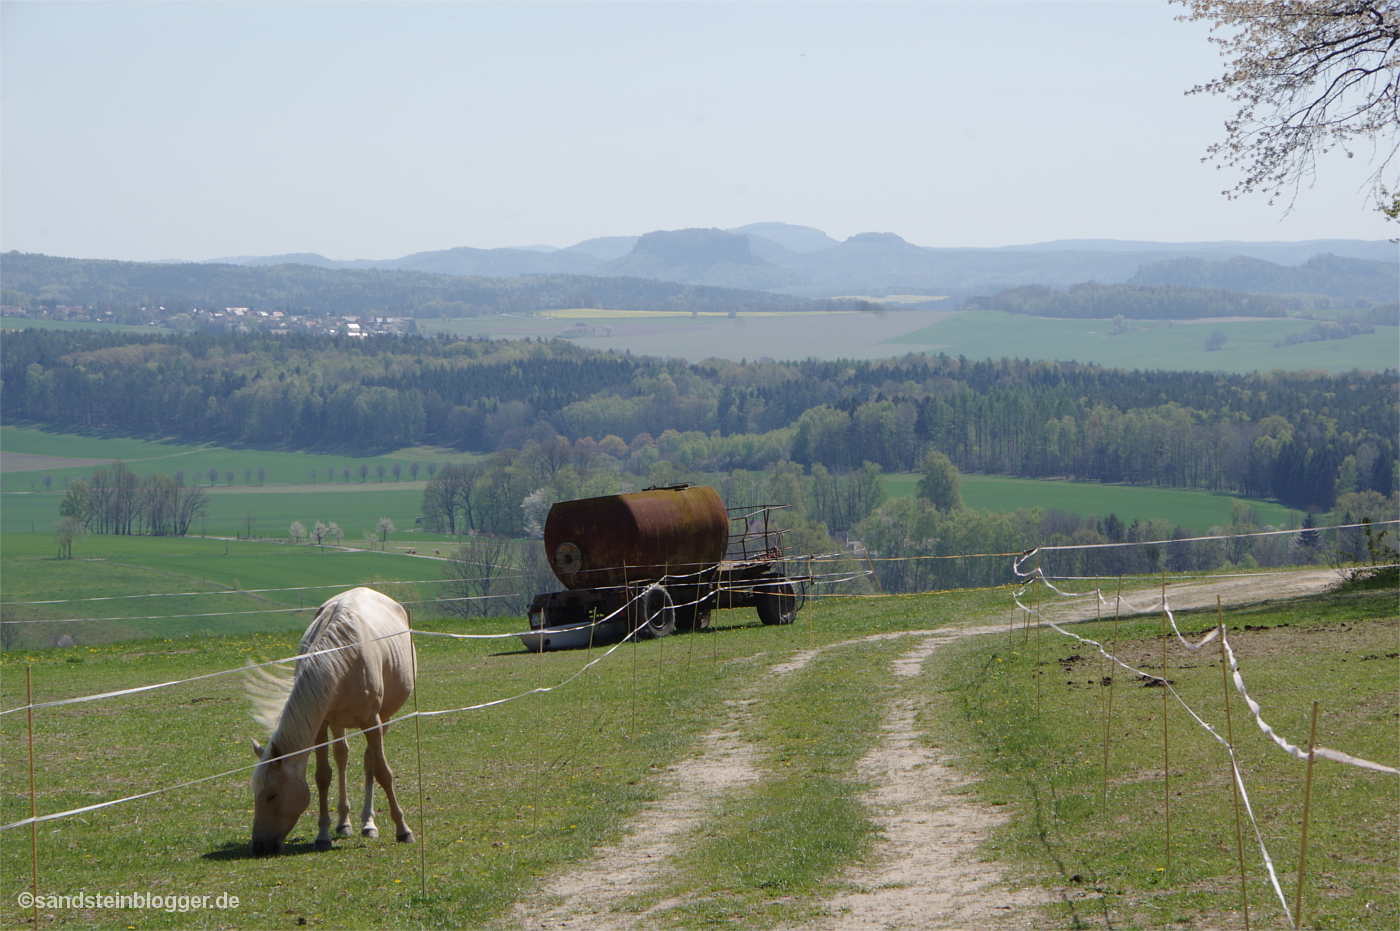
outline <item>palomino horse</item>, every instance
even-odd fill
[[[311,799],[305,775],[311,747],[316,746],[316,780],[320,798],[319,832],[314,845],[317,850],[332,849],[328,795],[332,775],[328,763],[327,730],[334,734],[334,754],[339,778],[338,833],[346,836],[352,831],[346,794],[346,768],[349,754],[345,728],[360,728],[368,741],[364,756],[365,786],[361,834],[378,837],[373,815],[373,789],[376,779],[384,791],[400,842],[414,842],[394,792],[393,776],[382,749],[385,723],[404,703],[414,688],[415,657],[406,611],[400,604],[372,589],[360,587],[338,595],[323,603],[301,641],[299,654],[316,654],[298,659],[292,682],[263,673],[261,688],[253,684],[249,690],[262,693],[260,713],[254,715],[272,731],[266,747],[252,742],[259,761],[253,772],[254,814],[251,847],[253,855],[277,853]]]

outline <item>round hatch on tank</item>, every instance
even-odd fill
[[[554,556],[555,565],[559,572],[568,575],[572,575],[583,569],[583,556],[578,546],[570,541],[561,544],[556,548]]]

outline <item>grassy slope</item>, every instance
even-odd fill
[[[293,836],[292,854],[270,863],[245,857],[250,810],[246,774],[45,825],[39,839],[44,888],[239,895],[239,912],[140,913],[140,927],[276,926],[301,919],[325,927],[481,926],[595,845],[617,839],[627,820],[661,790],[654,778],[730,711],[721,700],[756,685],[760,699],[748,734],[761,748],[765,780],[724,804],[676,863],[682,887],[699,895],[663,917],[686,927],[791,925],[809,920],[824,898],[841,889],[839,869],[868,849],[871,825],[858,800],[854,762],[871,745],[876,710],[890,693],[889,660],[902,649],[899,641],[841,648],[778,683],[766,684],[761,671],[793,651],[873,633],[936,626],[948,620],[1006,616],[1006,592],[824,602],[789,628],[763,628],[749,611],[718,612],[716,632],[624,647],[583,678],[546,695],[421,722],[426,819],[418,810],[412,725],[397,729],[387,740],[411,822],[426,844],[427,895],[418,888],[419,849],[352,837],[330,854],[309,854],[315,821],[304,817]],[[1114,926],[1233,926],[1229,797],[1216,755],[1174,711],[1174,876],[1162,880],[1153,765],[1160,747],[1160,692],[1122,682],[1117,690],[1110,811],[1097,811],[1100,689],[1062,682],[1097,679],[1098,671],[1046,631],[1040,667],[1025,643],[992,636],[951,648],[904,687],[932,697],[923,720],[944,748],[987,776],[977,790],[985,800],[1015,806],[1017,815],[987,849],[1084,895],[1058,911],[1054,923],[1111,919]],[[1331,598],[1228,615],[1250,688],[1285,735],[1299,739],[1307,697],[1324,698],[1324,734],[1331,745],[1392,762],[1399,751],[1395,729],[1394,592],[1374,597]],[[236,675],[133,697],[36,714],[40,811],[53,811],[246,765],[251,728]],[[1396,923],[1395,781],[1320,767],[1312,826],[1317,881],[1305,907],[1318,926],[1391,927]],[[18,664],[32,664],[40,700],[238,667],[247,654],[273,658],[295,649],[294,632],[68,650],[27,651],[6,656],[0,703],[11,708],[23,699]],[[562,682],[588,659],[584,653],[528,655],[513,641],[454,641],[420,640],[421,702],[425,709],[452,708]],[[1271,749],[1236,715],[1236,735],[1271,849],[1285,872],[1296,852],[1298,765]],[[1213,720],[1220,669],[1173,653],[1171,678]],[[13,903],[28,871],[28,832],[0,833],[0,859],[10,880],[0,905],[8,925],[23,922]],[[16,773],[25,748],[21,721],[0,719],[6,773]],[[1151,662],[1155,621],[1121,629],[1124,651]],[[0,801],[0,818],[9,821],[29,811],[21,786],[11,778]],[[127,928],[135,913],[97,910],[82,916],[84,926]],[[1256,924],[1273,921],[1252,857]],[[1043,709],[1035,715],[1034,673],[1042,672]],[[1268,645],[1280,631],[1297,641]],[[505,620],[471,629],[509,629]],[[466,629],[435,620],[432,629]]]
[[[1232,799],[1226,758],[1219,746],[1173,701],[1167,708],[1171,782],[1172,866],[1168,875],[1162,752],[1162,692],[1101,663],[1089,649],[1050,631],[964,642],[924,674],[928,688],[945,696],[925,715],[925,727],[967,744],[970,765],[987,775],[978,792],[988,802],[1014,805],[1017,813],[991,845],[1011,860],[1038,865],[1049,886],[1067,890],[1054,912],[1067,927],[1241,927]],[[1291,741],[1306,744],[1311,699],[1322,701],[1318,742],[1393,766],[1400,754],[1396,592],[1333,596],[1226,612],[1229,636],[1251,694],[1262,704],[1264,717]],[[1304,926],[1388,929],[1400,925],[1397,831],[1400,826],[1400,779],[1323,761],[1315,772]],[[1258,731],[1237,695],[1232,693],[1233,728],[1243,777],[1291,908],[1296,885],[1305,766],[1280,752]],[[1166,674],[1189,705],[1225,734],[1222,672],[1215,646],[1194,657],[1172,644]],[[1253,926],[1277,926],[1285,922],[1246,822],[1245,852]],[[1160,673],[1159,619],[1122,624],[1115,651],[1135,667]],[[1104,676],[1113,677],[1107,794],[1104,788],[1104,723],[1110,689],[1103,686]],[[1207,631],[1216,622],[1214,611],[1183,619],[1186,630]],[[1092,622],[1074,628],[1083,636],[1096,637]],[[1109,622],[1096,638],[1111,639]]]
[[[1128,525],[1135,520],[1164,519],[1205,533],[1213,524],[1228,524],[1232,500],[1243,500],[1259,513],[1263,523],[1278,526],[1300,524],[1303,514],[1272,501],[1205,491],[1006,477],[993,475],[964,474],[961,486],[964,504],[980,511],[1003,511],[1037,507],[1101,517],[1114,513]],[[914,495],[921,476],[917,474],[892,474],[886,476],[886,487],[891,497]]]
[[[969,311],[884,342],[892,354],[910,350],[966,355],[969,359],[1012,357],[1070,360],[1133,369],[1204,370],[1243,373],[1276,369],[1344,371],[1354,368],[1379,370],[1396,365],[1399,332],[1394,327],[1377,327],[1374,333],[1342,340],[1274,347],[1286,334],[1309,330],[1313,321],[1275,319],[1166,325],[1150,321],[1129,321],[1138,331],[1110,337],[1111,320],[1048,319],[990,311]],[[1222,350],[1205,352],[1205,339],[1215,330],[1225,334],[1228,341]]]

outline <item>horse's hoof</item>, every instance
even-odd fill
[[[331,840],[327,838],[319,838],[315,840],[314,849],[319,852],[322,852],[331,850],[333,846]]]
[[[416,839],[412,831],[397,836],[396,839],[399,843],[411,844],[416,842]]]
[[[379,834],[376,828],[371,827],[362,829],[361,833],[363,837],[372,838],[370,839],[378,838]]]
[[[337,831],[338,834],[343,837],[347,837],[352,835],[352,826],[348,824],[338,826]]]

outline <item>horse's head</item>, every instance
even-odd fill
[[[252,784],[254,803],[251,850],[254,855],[280,853],[283,841],[310,803],[311,794],[305,778],[306,757],[278,759],[282,754],[275,741],[271,741],[264,747],[254,741],[253,746],[260,763],[254,769]]]

